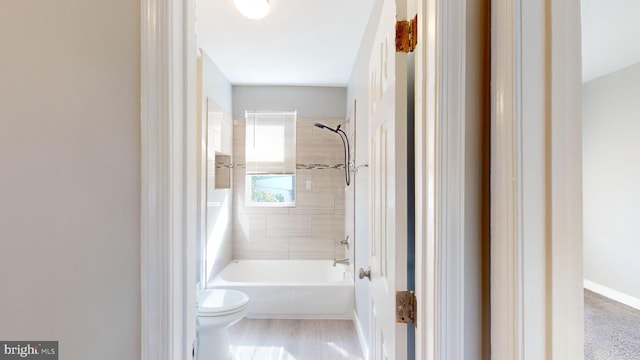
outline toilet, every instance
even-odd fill
[[[249,299],[248,295],[236,290],[226,289],[206,289],[201,291],[198,297],[197,319],[198,343],[198,359],[203,360],[226,360],[230,359],[230,355],[227,328],[241,320],[247,314]]]

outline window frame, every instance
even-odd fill
[[[295,207],[297,199],[297,191],[296,187],[297,175],[297,170],[295,165],[296,161],[297,115],[297,111],[245,111],[245,161],[244,184],[245,189],[244,194],[244,205],[247,207],[273,207],[282,208]],[[255,117],[262,116],[268,116],[280,115],[285,116],[293,116],[293,138],[292,153],[286,155],[293,159],[292,172],[277,172],[269,171],[253,173],[248,173],[249,163],[255,164],[256,162],[247,158],[250,152],[248,148],[249,144],[248,136],[249,128],[249,121],[255,121]],[[255,189],[253,185],[253,180],[255,176],[268,177],[291,177],[291,189],[281,189],[292,193],[292,201],[281,202],[257,201],[252,200]],[[283,124],[283,128],[287,125]]]

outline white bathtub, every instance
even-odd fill
[[[233,260],[208,284],[210,288],[226,288],[239,290],[250,296],[248,318],[299,319],[351,319],[353,315],[354,293],[353,279],[348,272],[348,267],[340,264],[333,268],[331,260]]]

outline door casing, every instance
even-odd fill
[[[583,359],[583,345],[581,130],[581,101],[580,1],[493,0],[492,5],[492,41],[491,220],[491,350],[493,359]]]
[[[189,359],[195,339],[195,242],[196,216],[195,201],[196,187],[196,53],[194,22],[194,0],[142,0],[141,36],[142,218],[141,251],[142,257],[141,280],[141,360]],[[465,55],[465,6],[463,0],[416,0],[408,5],[418,14],[420,39],[416,55],[416,289],[419,303],[418,322],[416,334],[416,358],[435,359],[464,354],[464,305],[462,288],[464,277],[462,238],[464,233],[464,106],[463,86]]]

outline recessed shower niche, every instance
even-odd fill
[[[214,158],[215,164],[215,189],[231,189],[231,156],[226,154],[216,153]]]

